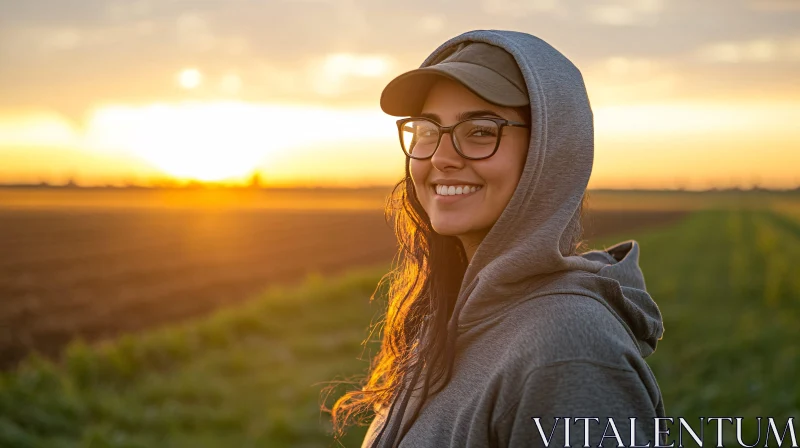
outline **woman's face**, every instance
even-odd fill
[[[429,216],[434,230],[439,234],[459,237],[470,260],[475,250],[497,220],[512,196],[523,170],[529,144],[529,131],[525,128],[504,126],[500,143],[495,154],[487,159],[477,160],[464,159],[456,152],[449,134],[443,135],[439,146],[434,155],[426,160],[410,159],[410,171],[419,201]],[[524,120],[513,108],[498,106],[483,100],[459,83],[443,78],[430,89],[421,113],[444,126],[450,126],[456,123],[460,114],[476,111],[493,111],[479,115],[483,117],[497,117],[519,122]],[[439,183],[477,185],[480,189],[467,195],[445,196],[437,194],[436,187]]]

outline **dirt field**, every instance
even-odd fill
[[[70,340],[78,336],[91,341],[203,314],[221,306],[244,300],[272,283],[298,280],[311,271],[334,273],[354,267],[390,261],[396,250],[394,238],[379,208],[363,206],[376,203],[374,197],[358,206],[336,208],[319,209],[320,202],[309,201],[307,210],[297,204],[291,209],[275,207],[210,207],[205,199],[186,207],[148,206],[145,199],[133,206],[68,206],[73,198],[55,196],[50,205],[17,199],[16,206],[0,207],[0,368],[13,365],[32,349],[55,356]],[[686,214],[682,211],[595,210],[585,215],[586,238],[625,232],[655,225],[669,225]]]

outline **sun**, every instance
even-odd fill
[[[306,105],[249,103],[240,101],[206,102],[197,100],[174,103],[157,103],[141,106],[107,105],[97,109],[90,116],[88,138],[93,147],[125,152],[148,162],[166,174],[182,180],[220,181],[234,183],[245,181],[254,171],[269,172],[271,176],[293,176],[306,179],[314,170],[347,172],[362,161],[361,152],[375,153],[373,146],[386,147],[389,141],[394,142],[394,118],[371,110],[341,110],[328,107],[313,107]]]
[[[94,115],[91,125],[98,135],[106,136],[106,143],[110,146],[119,147],[142,158],[172,177],[205,181],[241,180],[247,177],[272,154],[276,140],[271,129],[265,127],[261,117],[246,108],[233,104],[215,104],[187,103],[183,104],[156,104],[143,107],[108,107],[100,110]]]
[[[202,73],[198,70],[194,68],[188,68],[181,71],[178,75],[178,82],[181,87],[188,90],[194,89],[198,87],[202,82]]]

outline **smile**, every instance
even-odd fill
[[[467,194],[472,193],[482,188],[481,186],[467,185],[454,185],[450,186],[444,185],[436,185],[435,190],[438,195],[448,196],[457,195]]]
[[[435,185],[434,189],[437,198],[443,199],[453,197],[453,199],[469,196],[481,190],[483,186],[467,185],[454,185],[450,186],[444,185]]]

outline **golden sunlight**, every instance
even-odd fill
[[[211,181],[215,181],[246,176],[274,146],[276,141],[263,138],[265,124],[245,108],[229,105],[185,104],[181,105],[152,105],[144,107],[108,107],[98,110],[91,120],[89,128],[101,136],[102,146],[122,148],[143,158],[174,177]]]
[[[192,68],[188,68],[181,71],[178,75],[178,82],[181,87],[188,90],[194,89],[200,85],[202,81],[202,75],[200,71],[196,69]]]
[[[88,140],[92,148],[122,150],[143,158],[175,178],[209,181],[229,181],[241,180],[263,164],[282,163],[301,154],[304,148],[329,145],[333,141],[358,141],[391,137],[392,124],[390,119],[376,112],[360,110],[348,111],[285,105],[266,105],[237,102],[196,103],[158,104],[140,107],[108,106],[97,110],[90,119]]]
[[[403,158],[396,141],[395,119],[375,108],[348,109],[302,105],[250,103],[241,101],[213,102],[188,102],[141,105],[106,105],[94,110],[83,123],[74,123],[55,113],[0,115],[0,177],[37,181],[44,178],[30,170],[34,160],[48,160],[52,172],[90,182],[109,182],[125,174],[137,179],[153,175],[227,183],[240,183],[257,171],[272,184],[361,183],[392,181],[402,175]],[[800,161],[798,150],[800,109],[795,103],[785,102],[694,103],[684,102],[599,107],[595,109],[596,148],[595,165],[589,186],[618,188],[634,185],[645,188],[680,185],[692,188],[740,185],[749,182],[778,187],[797,185],[796,167]]]

